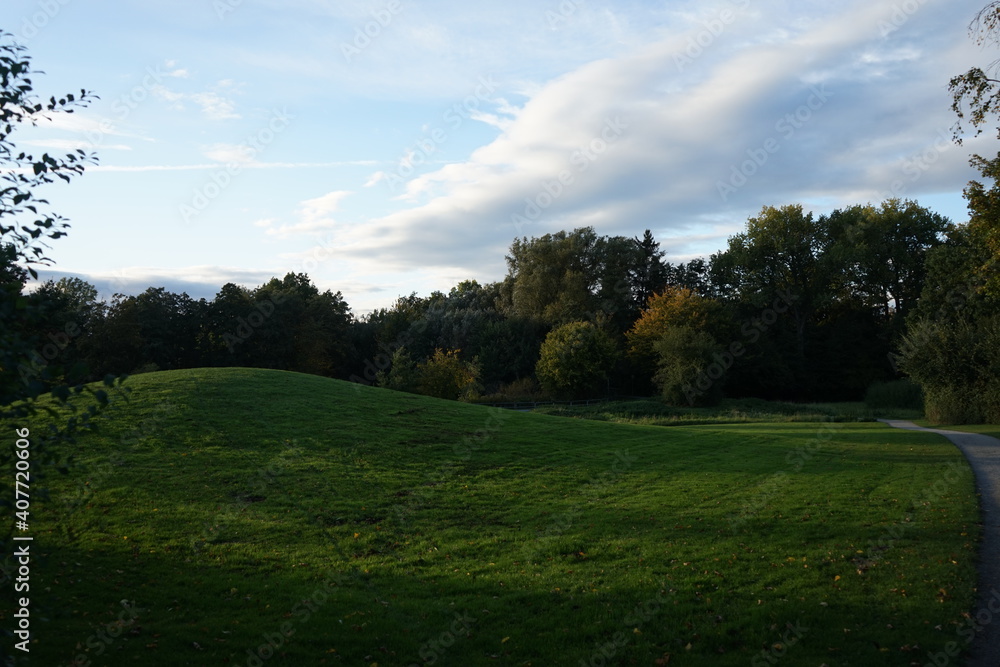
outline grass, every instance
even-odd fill
[[[909,665],[957,640],[974,597],[977,513],[971,473],[955,449],[938,436],[895,430],[874,423],[712,423],[665,428],[570,419],[484,408],[278,371],[218,369],[153,373],[131,378],[132,399],[117,404],[103,432],[82,438],[71,475],[44,478],[52,499],[32,504],[32,664],[67,665],[79,655],[97,665],[655,665],[741,665],[786,655],[785,665]],[[12,627],[11,612],[4,607],[0,625]]]
[[[976,433],[988,435],[1000,440],[1000,425],[979,424],[975,425],[963,424],[965,425],[935,425],[931,424],[925,420],[917,420],[916,424],[929,428],[960,431],[972,433]]]
[[[629,424],[669,426],[732,423],[810,422],[821,421],[851,422],[862,421],[873,421],[879,418],[915,419],[923,416],[921,412],[903,408],[871,408],[860,402],[850,403],[820,403],[808,404],[777,402],[758,399],[725,399],[719,406],[706,408],[670,406],[656,398],[617,401],[586,406],[551,405],[538,407],[535,412],[557,416],[572,417]]]

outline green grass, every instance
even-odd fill
[[[133,398],[115,406],[102,433],[81,438],[71,475],[46,477],[52,500],[32,506],[32,664],[67,665],[79,654],[99,665],[259,665],[251,655],[269,640],[280,647],[266,665],[655,665],[746,665],[764,650],[787,665],[909,665],[955,641],[974,596],[977,516],[972,476],[955,449],[938,436],[895,430],[874,423],[716,423],[668,428],[608,423],[496,410],[278,371],[218,369],[153,373],[129,379]],[[131,623],[120,601],[129,600],[136,617]],[[13,621],[5,608],[0,623],[9,628]]]
[[[985,434],[1000,439],[1000,425],[979,424],[975,425],[963,424],[965,425],[935,425],[931,424],[925,420],[917,420],[916,424],[929,428],[960,431],[974,433]]]
[[[669,426],[730,423],[799,422],[831,421],[842,422],[873,421],[879,418],[915,419],[922,416],[922,412],[901,408],[871,408],[860,402],[848,403],[819,403],[807,404],[770,401],[759,399],[725,399],[719,406],[703,408],[670,406],[657,398],[646,398],[577,406],[561,405],[540,406],[535,413],[629,424]]]

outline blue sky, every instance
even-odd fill
[[[316,0],[4,0],[0,26],[27,47],[37,70],[36,91],[47,97],[86,88],[101,97],[87,109],[17,132],[18,147],[38,154],[82,147],[96,151],[101,163],[70,185],[54,185],[45,195],[73,225],[69,237],[51,243],[52,275],[79,275],[109,292],[137,293],[152,284],[210,299],[226,281],[253,286],[290,271],[306,271],[321,288],[341,291],[356,314],[390,304],[401,294],[447,290],[461,280],[495,281],[505,275],[504,253],[514,238],[591,225],[601,234],[637,236],[651,228],[672,262],[711,254],[765,205],[800,203],[819,214],[843,206],[897,196],[914,199],[958,222],[967,219],[961,189],[976,174],[967,164],[969,152],[991,153],[991,135],[953,145],[948,78],[997,58],[970,40],[967,27],[983,0],[620,2],[563,0],[478,4],[397,0],[348,3]]]

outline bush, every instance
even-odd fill
[[[439,398],[454,400],[472,400],[476,398],[480,389],[478,382],[479,370],[477,364],[461,361],[458,350],[443,351],[437,348],[432,358],[417,367],[418,381],[418,393]]]
[[[925,413],[928,419],[935,423],[965,424],[970,423],[997,423],[1000,418],[1000,316],[972,321],[945,322],[926,320],[913,323],[903,341],[900,358],[900,367],[923,387],[925,399]]]
[[[548,395],[543,392],[537,380],[530,378],[522,378],[501,386],[497,392],[481,398],[480,402],[497,403],[512,403],[537,402],[549,400]]]
[[[376,385],[383,388],[412,393],[416,393],[419,379],[417,369],[408,352],[403,346],[394,351],[389,368],[378,372],[376,376]]]
[[[717,405],[722,399],[722,387],[726,366],[718,360],[720,348],[711,334],[686,326],[668,326],[654,347],[658,357],[658,370],[653,380],[659,386],[665,402],[670,405],[705,406]]]
[[[555,396],[572,398],[593,395],[607,379],[619,356],[616,344],[609,334],[588,322],[571,322],[554,329],[548,334],[542,346],[540,358],[536,366],[536,374],[543,388]]]
[[[919,385],[908,379],[902,379],[893,381],[873,383],[866,392],[864,402],[867,407],[872,409],[891,408],[901,408],[917,410],[922,410],[924,406],[924,398],[922,389]]]

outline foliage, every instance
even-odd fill
[[[696,329],[706,327],[713,312],[714,302],[703,298],[688,288],[669,286],[649,298],[641,315],[626,334],[629,355],[642,361],[655,356],[654,346],[662,337],[669,327],[690,327]]]
[[[542,390],[536,378],[532,377],[524,377],[502,385],[496,392],[482,396],[478,402],[487,403],[512,403],[545,401],[549,398]]]
[[[633,239],[638,251],[638,260],[630,270],[629,277],[633,287],[633,308],[638,311],[645,307],[650,298],[662,290],[668,283],[668,270],[663,261],[664,253],[660,248],[659,244],[654,238],[651,230],[646,229],[642,239]]]
[[[820,222],[829,238],[830,263],[843,270],[831,272],[836,288],[842,290],[845,298],[855,301],[863,308],[873,310],[884,321],[894,320],[898,325],[916,306],[926,279],[925,257],[929,251],[941,244],[943,235],[951,225],[947,219],[911,200],[888,199],[878,207],[871,205],[858,205],[835,211]]]
[[[729,238],[727,250],[712,256],[711,273],[716,291],[753,308],[766,309],[781,301],[787,304],[785,319],[792,332],[794,343],[787,351],[792,357],[790,362],[798,379],[797,384],[802,388],[806,354],[807,328],[814,320],[818,310],[825,305],[830,295],[831,274],[822,258],[825,238],[821,224],[809,213],[805,213],[800,204],[777,207],[764,207],[758,216],[748,219],[746,231]]]
[[[589,322],[570,322],[554,329],[548,334],[541,348],[536,374],[544,389],[554,395],[576,397],[596,393],[608,379],[608,375],[619,356],[617,345],[610,335]]]
[[[505,315],[537,321],[551,327],[573,321],[608,319],[617,333],[626,330],[638,314],[641,296],[662,280],[663,273],[658,246],[648,231],[643,241],[619,236],[598,236],[592,227],[583,227],[568,233],[564,231],[530,239],[515,239],[507,256],[508,273],[502,285],[499,302],[501,310]]]
[[[400,347],[394,351],[389,368],[381,371],[377,374],[376,383],[378,387],[413,393],[417,393],[420,377],[416,366],[405,347]]]
[[[926,417],[933,422],[959,424],[967,423],[1000,422],[1000,316],[975,320],[963,319],[952,321],[920,320],[912,323],[902,345],[899,361],[900,368],[924,388]]]
[[[975,153],[969,161],[984,177],[992,180],[994,184],[988,187],[977,181],[970,182],[965,192],[970,211],[969,229],[988,252],[987,261],[976,270],[984,282],[984,290],[995,298],[1000,298],[1000,197],[1000,188],[997,183],[1000,172],[1000,154],[990,160]],[[952,108],[958,118],[955,130],[955,139],[961,145],[963,137],[962,121],[967,120],[975,130],[974,137],[982,133],[983,127],[1000,115],[1000,80],[994,76],[1000,66],[1000,60],[995,60],[985,68],[974,67],[950,80],[949,90],[952,94]],[[980,45],[1000,45],[1000,2],[993,1],[987,4],[975,17],[970,25],[970,31]],[[1000,124],[996,135],[1000,139]]]
[[[477,397],[481,388],[478,381],[480,372],[477,363],[464,361],[459,358],[459,350],[445,350],[437,349],[430,359],[417,367],[418,381],[418,393],[438,398],[454,400],[471,400]]]
[[[653,347],[657,357],[657,369],[654,379],[665,402],[670,405],[716,405],[722,397],[722,386],[728,365],[720,356],[721,348],[709,333],[688,325],[667,325]]]
[[[901,379],[887,382],[877,382],[871,385],[866,393],[864,401],[866,406],[874,409],[891,408],[900,408],[918,410],[922,410],[924,401],[921,386],[908,379]]]
[[[992,180],[992,184],[988,187],[977,181],[970,181],[964,193],[969,205],[970,216],[968,227],[969,235],[981,257],[980,263],[974,266],[972,274],[982,285],[981,292],[995,303],[1000,303],[1000,154],[995,158],[989,161],[976,156],[971,161],[973,166],[977,167],[985,178]]]

